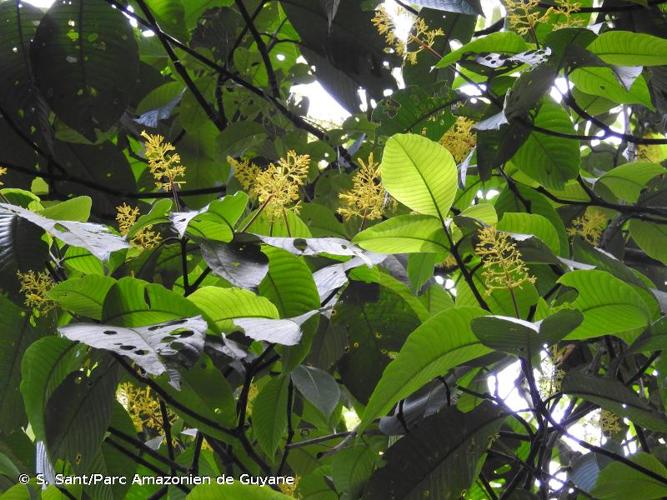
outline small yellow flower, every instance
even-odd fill
[[[254,184],[251,188],[251,192],[265,208],[266,212],[271,219],[276,219],[282,215],[285,208],[291,208],[295,211],[299,211],[300,197],[300,189],[306,182],[310,164],[310,155],[298,155],[295,151],[291,150],[276,163],[272,163],[265,169],[257,173]]]
[[[247,407],[246,412],[248,416],[251,416],[253,407],[254,401],[259,393],[259,391],[256,384],[250,383],[247,399]]]
[[[388,47],[387,51],[394,51],[399,55],[405,58],[408,63],[413,65],[417,63],[417,55],[424,50],[431,50],[436,38],[445,34],[443,30],[439,28],[435,29],[430,28],[423,18],[417,18],[407,38],[407,41],[403,41],[398,38],[395,33],[396,28],[394,22],[388,12],[384,7],[380,7],[375,12],[372,22],[379,34],[384,36]],[[415,50],[410,50],[408,47],[409,42],[417,46]]]
[[[610,434],[614,434],[622,430],[620,418],[612,412],[604,409],[602,409],[600,413],[599,420],[599,424],[601,429],[603,433]]]
[[[140,212],[137,207],[132,207],[125,202],[121,205],[116,207],[116,220],[119,227],[119,231],[122,236],[126,236],[132,227],[136,222]],[[152,231],[152,225],[148,225],[137,232],[133,237],[131,241],[134,245],[147,249],[151,249],[156,247],[160,244],[162,237],[158,232]]]
[[[450,151],[457,164],[462,163],[476,144],[476,135],[474,129],[475,122],[467,117],[459,116],[451,128],[446,131],[440,140],[440,144]]]
[[[55,308],[57,303],[47,297],[47,293],[56,285],[53,279],[47,272],[40,272],[36,273],[31,270],[25,273],[17,272],[17,277],[20,283],[20,291],[24,296],[24,303],[27,307],[36,309],[41,313],[45,313]]]
[[[482,260],[482,277],[487,288],[487,295],[491,294],[494,289],[512,289],[521,288],[526,284],[535,284],[536,278],[530,275],[516,244],[507,233],[498,232],[495,226],[489,226],[479,231],[479,242],[474,251]]]
[[[7,168],[5,167],[0,167],[0,177],[6,175],[7,172]],[[4,184],[1,180],[0,182],[0,186],[3,186]]]
[[[163,425],[163,421],[159,401],[149,387],[141,388],[129,382],[119,384],[115,399],[126,409],[136,428],[144,430],[151,430],[157,432],[161,431]],[[169,421],[173,423],[176,419],[175,415],[168,410]]]
[[[186,181],[178,179],[185,175],[186,169],[181,163],[180,155],[175,152],[175,148],[170,142],[165,142],[163,136],[150,134],[144,131],[140,134],[146,139],[145,148],[145,156],[148,161],[149,169],[154,178],[156,187],[165,191],[172,191],[181,185]]]
[[[285,484],[287,483],[279,484],[278,486],[280,490],[283,494],[293,498],[299,498],[296,493],[297,488],[300,481],[300,476],[295,476],[292,484]]]
[[[229,156],[228,155],[227,160],[234,170],[234,175],[244,190],[249,193],[252,193],[252,189],[257,177],[262,170],[255,164],[246,159],[237,160]]]
[[[636,159],[640,161],[648,161],[648,162],[660,164],[667,159],[667,146],[656,144],[641,144],[637,146],[636,153]],[[655,139],[664,139],[663,135],[655,133],[649,133],[644,136],[644,138]]]
[[[458,264],[455,257],[450,253],[447,256],[442,262],[441,265],[444,269],[452,269],[457,268]]]
[[[337,210],[346,221],[356,216],[366,220],[376,220],[382,217],[388,195],[381,183],[380,174],[380,165],[374,161],[373,152],[368,157],[367,163],[360,159],[358,160],[361,166],[353,178],[353,186],[350,190],[340,193],[339,196],[344,205]]]
[[[598,245],[603,232],[607,226],[608,218],[602,211],[593,207],[588,207],[583,215],[574,219],[571,227],[567,228],[567,233],[571,236],[578,235],[582,237],[594,246]]]

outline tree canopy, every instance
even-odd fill
[[[411,0],[57,0],[46,9],[18,0],[3,0],[0,9],[0,499],[247,498],[363,499],[657,499],[667,497],[667,270],[667,2],[651,0]],[[322,93],[302,90],[319,84],[347,113],[342,121],[308,112]]]

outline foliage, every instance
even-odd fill
[[[44,11],[27,3],[0,1],[0,339],[0,497],[5,498],[433,498],[667,498],[667,319],[667,137],[667,3],[659,1],[507,0],[492,12],[478,0],[363,0],[57,0]],[[295,481],[264,485],[133,484],[134,476],[289,477]],[[350,115],[340,122],[313,118],[297,86],[318,81]],[[55,474],[128,476],[129,484],[55,484]]]

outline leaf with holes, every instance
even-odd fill
[[[155,376],[168,372],[170,360],[175,359],[177,355],[182,356],[192,361],[199,357],[203,349],[207,323],[201,316],[169,321],[149,326],[130,328],[90,323],[75,323],[58,329],[60,334],[71,340],[81,342],[94,348],[109,351],[129,358],[149,374]]]

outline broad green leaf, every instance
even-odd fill
[[[467,208],[462,211],[457,217],[462,217],[471,218],[481,222],[487,225],[495,225],[498,221],[498,215],[492,204],[487,202],[481,202]]]
[[[240,318],[247,318],[251,317],[276,319],[280,316],[275,305],[266,298],[258,296],[247,290],[235,288],[222,288],[209,286],[198,289],[187,298],[197,306],[207,320],[222,331],[231,331],[234,327],[232,319]]]
[[[339,402],[340,396],[340,390],[336,381],[330,374],[318,368],[301,365],[292,370],[291,379],[295,386],[306,399],[323,413],[325,417],[329,418]]]
[[[103,304],[106,296],[108,292],[115,283],[115,280],[109,277],[91,274],[80,278],[71,278],[54,286],[48,293],[49,297],[57,302],[62,308],[72,312],[72,313],[97,320],[101,320]]]
[[[440,144],[415,134],[396,134],[389,139],[385,145],[381,167],[382,182],[387,191],[396,199],[418,213],[434,216],[444,221],[454,200],[457,188],[457,173],[455,161],[449,152]]]
[[[111,417],[117,379],[117,365],[113,363],[102,363],[89,375],[77,372],[69,374],[53,393],[46,406],[45,417],[45,433],[48,452],[53,463],[58,459],[68,460],[76,472],[85,471],[98,453]]]
[[[139,63],[137,44],[131,27],[121,12],[106,5],[77,0],[66,2],[55,2],[44,17],[35,34],[30,55],[36,79],[51,108],[62,121],[92,141],[96,140],[96,129],[105,131],[115,124],[125,110],[138,75]]]
[[[400,215],[375,225],[357,234],[352,241],[367,250],[385,253],[435,253],[444,254],[449,252],[449,246],[441,221],[429,215]]]
[[[260,294],[273,302],[279,310],[281,317],[293,317],[319,308],[320,304],[318,292],[312,277],[312,273],[302,259],[282,249],[271,247],[264,247],[263,252],[269,257],[269,271],[259,287]]]
[[[619,199],[632,203],[637,201],[641,192],[646,186],[651,179],[666,172],[664,167],[656,163],[640,162],[633,162],[624,164],[614,168],[600,177],[599,182],[605,185]]]
[[[629,222],[630,234],[639,247],[649,256],[667,265],[667,227],[663,224],[656,224],[634,219]]]
[[[587,49],[609,64],[624,66],[659,66],[667,64],[667,40],[662,38],[643,33],[637,33],[626,31],[608,31],[603,33],[587,46]]]
[[[625,417],[638,425],[657,432],[667,433],[667,416],[653,407],[646,399],[642,398],[629,388],[617,380],[595,376],[580,372],[573,371],[566,375],[562,384],[562,392],[589,401],[619,416]]]
[[[580,163],[580,154],[578,141],[568,138],[557,137],[533,130],[514,156],[511,161],[523,172],[535,180],[543,184],[547,188],[562,189],[567,181],[577,177]],[[534,121],[535,126],[557,132],[571,134],[576,134],[569,115],[562,106],[547,98],[541,106]]]
[[[578,270],[567,273],[558,280],[560,284],[577,289],[578,296],[570,305],[578,309],[584,314],[584,322],[565,338],[571,340],[582,340],[599,337],[605,335],[615,335],[627,341],[632,341],[638,334],[637,330],[642,329],[649,324],[650,313],[646,304],[633,287],[606,272],[597,270]]]
[[[645,78],[641,75],[635,80],[629,89],[623,86],[619,81],[617,76],[611,68],[601,67],[581,67],[573,71],[570,75],[570,79],[578,90],[590,95],[602,97],[613,101],[618,104],[642,104],[650,109],[654,109],[649,90]]]
[[[234,397],[232,389],[220,370],[216,367],[208,356],[203,356],[192,367],[182,372],[180,390],[176,389],[164,379],[160,379],[158,383],[172,398],[183,406],[220,426],[230,428],[234,425],[236,418],[236,411]],[[170,408],[190,425],[203,431],[223,439],[229,439],[227,435],[222,433],[219,429],[201,420],[194,418],[191,414],[183,412],[180,408],[172,405]]]
[[[160,224],[169,222],[168,214],[172,207],[173,203],[171,199],[160,199],[155,202],[148,213],[139,217],[134,225],[130,229],[126,237],[131,238],[137,234],[142,229],[150,225]]]
[[[217,242],[206,242],[201,245],[202,256],[211,269],[213,273],[223,278],[234,286],[253,289],[259,285],[268,272],[268,258],[262,253],[257,245],[251,244],[234,243],[228,244]]]
[[[239,227],[247,232],[274,237],[290,237],[307,238],[312,236],[308,227],[298,215],[292,210],[287,209],[283,211],[283,216],[273,219],[264,211],[257,217],[257,209],[251,213],[240,223]]]
[[[79,196],[50,206],[39,212],[42,216],[54,219],[85,222],[89,218],[92,205],[92,199],[87,196]]]
[[[248,196],[243,192],[239,191],[233,195],[226,196],[219,200],[215,200],[199,211],[181,212],[174,212],[170,217],[175,228],[181,238],[186,233],[196,237],[215,241],[228,242],[232,240],[235,226],[244,211],[248,201]]]
[[[468,413],[462,413],[454,407],[449,407],[425,419],[415,428],[390,448],[383,456],[387,464],[376,472],[369,482],[363,498],[374,499],[399,498],[417,498],[432,497],[442,499],[452,499],[466,497],[465,493],[473,482],[479,469],[479,463],[486,451],[489,441],[498,431],[507,415],[501,407],[485,402]]]
[[[236,480],[233,484],[219,485],[214,484],[210,485],[200,485],[195,487],[187,496],[187,500],[218,500],[222,498],[226,500],[288,500],[290,497],[272,489],[271,487],[265,487],[247,484],[243,484]]]
[[[130,277],[125,277],[117,281],[111,288],[107,294],[103,304],[102,319],[104,323],[130,327],[143,326],[198,315],[198,310],[187,299],[157,283],[150,283]]]
[[[331,476],[338,492],[348,495],[353,498],[358,497],[366,482],[373,472],[378,463],[380,457],[378,452],[383,448],[384,443],[376,438],[375,441],[368,439],[363,443],[345,448],[334,455],[332,463]]]
[[[552,252],[558,255],[560,248],[560,242],[558,234],[549,220],[539,214],[512,212],[506,212],[500,221],[497,225],[497,229],[511,233],[532,235],[538,238],[547,245]]]
[[[492,350],[481,344],[470,328],[471,319],[484,315],[484,311],[475,307],[458,307],[447,309],[433,316],[412,332],[396,357],[387,367],[371,396],[358,429],[359,433],[366,428],[373,420],[387,413],[395,403],[413,393],[435,377],[445,374],[448,370],[468,361],[482,356]]]
[[[20,387],[29,420],[37,441],[45,441],[44,420],[44,415],[47,402],[53,392],[69,374],[78,368],[83,361],[83,346],[58,336],[48,336],[35,342],[26,350],[21,363],[21,382]]]
[[[533,323],[512,317],[488,316],[473,319],[471,326],[472,330],[483,344],[493,349],[503,351],[521,357],[530,359],[541,351],[545,345],[551,345],[558,342],[580,324],[584,316],[577,310],[563,309],[550,316],[538,323]]]
[[[639,471],[619,462],[612,462],[601,471],[592,493],[596,499],[614,500],[622,498],[635,498],[639,491],[643,500],[650,500],[664,498],[667,494],[667,483],[656,480]],[[633,462],[667,479],[667,468],[654,456],[645,452],[640,452],[630,458]]]
[[[478,38],[443,57],[435,66],[439,68],[444,68],[458,61],[467,54],[471,53],[476,54],[487,52],[494,53],[516,54],[524,51],[528,49],[528,45],[520,36],[513,32],[509,31],[492,33],[492,34]]]
[[[13,304],[9,299],[0,295],[0,338],[3,346],[0,350],[0,411],[2,415],[0,422],[0,433],[11,433],[25,424],[26,417],[21,400],[19,384],[22,379],[21,372],[21,361],[28,347],[41,336],[48,333],[48,323],[43,320],[35,324],[29,313]]]
[[[254,432],[261,448],[272,459],[287,429],[287,414],[289,377],[279,376],[268,381],[261,390],[253,402],[252,413]]]

